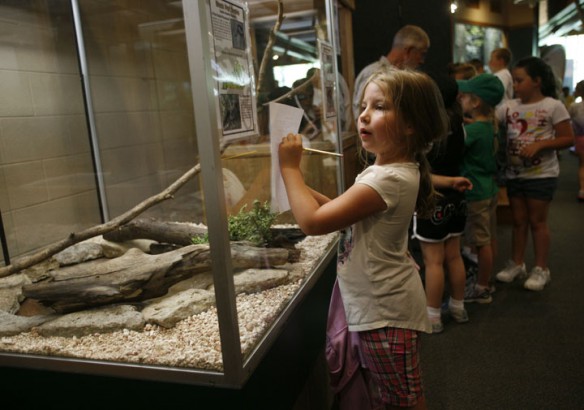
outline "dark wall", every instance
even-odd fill
[[[548,19],[552,19],[554,17],[559,13],[569,6],[572,1],[570,0],[555,0],[553,1],[549,1],[547,5],[547,15]]]
[[[418,25],[427,32],[430,38],[431,44],[423,69],[433,71],[445,71],[448,63],[452,60],[451,15],[449,11],[449,2],[445,0],[424,0],[420,1],[404,0],[358,0],[353,15],[353,31],[355,66],[356,76],[363,67],[389,52],[394,34],[403,26],[409,24]]]
[[[519,60],[525,57],[535,55],[533,50],[534,38],[534,27],[524,27],[526,28],[511,29],[508,33],[508,40],[509,48],[512,53],[512,61],[511,66]]]

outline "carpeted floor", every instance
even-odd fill
[[[427,401],[430,410],[535,409],[584,409],[584,203],[576,202],[577,184],[577,158],[567,151],[561,153],[561,172],[559,189],[551,206],[550,217],[551,240],[550,265],[552,282],[540,293],[525,290],[520,281],[509,284],[498,283],[493,302],[487,305],[467,304],[470,322],[462,325],[446,319],[444,332],[436,335],[423,335],[422,362]],[[499,247],[495,270],[501,269],[511,253],[511,230],[509,225],[499,225],[498,233]],[[532,266],[533,255],[530,241],[526,264],[529,271]]]

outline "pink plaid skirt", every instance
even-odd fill
[[[419,359],[420,355],[420,338],[418,332],[406,329],[386,327],[369,331],[359,332],[363,355],[367,366],[371,372],[374,380],[378,386],[382,401],[393,406],[406,407],[414,407],[423,396],[423,392]]]

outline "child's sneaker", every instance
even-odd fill
[[[465,323],[469,321],[469,318],[466,309],[462,308],[463,309],[456,309],[451,307],[449,310],[450,316],[458,323]]]
[[[492,302],[492,298],[491,293],[489,287],[481,289],[475,285],[473,293],[465,297],[465,301],[470,303],[474,302],[482,304],[487,304]]]
[[[430,322],[432,327],[432,334],[436,333],[440,333],[444,330],[443,325],[440,317],[436,318],[430,318]]]
[[[526,276],[525,264],[517,265],[512,261],[508,261],[506,267],[502,270],[496,274],[496,280],[503,282],[508,283],[512,282],[515,278],[522,278]]]
[[[478,264],[478,258],[477,254],[472,252],[470,248],[466,246],[464,246],[461,251],[461,256],[462,256],[468,260],[476,265]]]
[[[531,271],[527,280],[525,281],[524,286],[527,289],[534,291],[541,291],[545,286],[547,284],[551,281],[550,273],[549,269],[542,269],[541,267],[535,266]]]

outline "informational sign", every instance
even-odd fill
[[[258,133],[257,126],[257,111],[254,84],[253,69],[253,63],[250,46],[248,12],[247,7],[237,0],[210,0],[210,23],[212,39],[212,54],[214,59],[212,63],[217,94],[216,108],[218,112],[219,126],[224,139],[229,140],[244,138]]]
[[[321,65],[321,81],[323,93],[323,107],[326,118],[336,117],[337,113],[335,101],[335,78],[336,78],[334,66],[334,60],[335,56],[333,53],[333,48],[327,42],[319,41],[319,49]]]

